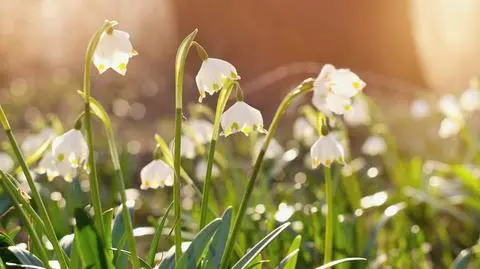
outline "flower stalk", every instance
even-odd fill
[[[220,268],[227,268],[230,256],[233,251],[233,247],[244,217],[256,180],[260,171],[261,167],[266,151],[268,148],[269,144],[273,137],[276,129],[283,114],[289,107],[293,100],[306,93],[313,91],[313,79],[310,78],[305,80],[284,98],[278,108],[275,114],[261,149],[257,157],[254,165],[253,172],[247,184],[246,190],[242,198],[238,212],[236,215],[232,231],[228,239],[224,255],[222,259]]]
[[[226,105],[235,83],[236,82],[232,80],[228,80],[224,85],[224,89],[220,92],[217,103],[215,116],[213,124],[213,131],[212,138],[210,143],[206,173],[203,189],[201,208],[200,229],[202,229],[206,225],[207,221],[207,216],[209,196],[211,181],[213,165],[215,157],[216,143],[219,135],[220,123],[220,119]]]
[[[327,207],[326,225],[325,236],[324,262],[324,264],[331,262],[332,258],[333,237],[334,215],[333,191],[333,185],[331,173],[331,168],[326,166],[324,170],[325,182],[325,188]]]

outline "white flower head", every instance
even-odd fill
[[[310,146],[315,142],[316,138],[316,131],[314,127],[310,124],[306,118],[302,117],[296,119],[293,125],[293,135],[295,139],[300,141],[305,144],[305,145]]]
[[[323,67],[319,75],[315,80],[313,85],[314,91],[312,102],[315,107],[320,111],[327,115],[326,110],[330,111],[336,114],[343,114],[351,108],[351,98],[363,90],[366,85],[366,83],[359,78],[356,74],[347,69],[335,69],[334,65],[327,64],[323,66]]]
[[[148,164],[144,167],[142,169],[140,173],[141,180],[141,184],[140,188],[144,190],[149,188],[156,189],[160,187],[169,186],[173,186],[173,176],[174,174],[173,169],[161,160],[153,160]]]
[[[80,131],[76,129],[72,129],[62,135],[55,138],[52,142],[52,152],[54,157],[57,162],[67,161],[73,168],[77,168],[87,160],[89,151],[85,139]]]
[[[321,137],[315,142],[311,148],[310,153],[311,158],[312,162],[312,167],[315,169],[321,164],[328,167],[335,161],[342,163],[344,163],[344,150],[340,143],[336,139],[333,134],[329,134],[329,135]]]
[[[205,93],[212,95],[218,91],[222,89],[227,80],[239,80],[240,78],[235,67],[228,62],[220,59],[212,58],[208,58],[203,61],[199,71],[198,72],[195,80],[200,94],[199,101],[200,103],[206,95]]]
[[[263,127],[263,118],[261,112],[242,101],[238,101],[222,114],[220,121],[223,130],[223,134],[226,136],[239,132],[243,132],[244,134],[248,136],[250,132],[255,131],[262,133],[266,132]]]
[[[422,119],[428,117],[430,114],[431,113],[430,106],[427,101],[426,101],[422,99],[416,99],[418,100],[414,100],[410,105],[410,112],[412,116],[416,119]]]
[[[183,157],[189,159],[194,159],[196,156],[196,145],[194,141],[189,137],[184,135],[181,136],[180,155]],[[174,155],[175,139],[171,141],[170,145],[170,149],[172,153]]]
[[[210,122],[206,120],[202,119],[193,119],[188,122],[188,124],[191,128],[193,133],[192,134],[195,142],[201,144],[205,144],[210,142],[212,138],[213,134],[213,124]]]
[[[14,162],[12,158],[11,158],[9,154],[2,152],[0,152],[0,170],[7,172],[11,171],[14,167]]]
[[[274,159],[282,155],[284,151],[283,147],[280,145],[276,139],[272,138],[268,146],[264,156],[265,159]],[[261,137],[263,138],[258,139],[254,147],[252,152],[254,157],[253,159],[256,159],[265,141],[265,137]]]
[[[386,142],[383,137],[378,135],[374,135],[367,138],[362,147],[362,152],[367,155],[372,156],[376,156],[385,153],[387,150],[387,146]]]
[[[449,138],[455,135],[459,132],[463,125],[463,122],[452,118],[446,117],[441,123],[438,133],[439,136],[444,139]]]
[[[25,138],[21,145],[21,148],[23,152],[26,156],[28,156],[32,154],[42,146],[47,140],[52,139],[55,137],[55,133],[53,129],[49,128],[43,128],[39,133],[30,135]]]
[[[466,111],[472,111],[479,110],[480,108],[480,89],[472,88],[463,92],[460,98],[460,104],[462,108]]]
[[[67,160],[59,161],[54,157],[51,151],[47,151],[44,155],[40,161],[36,170],[40,174],[46,174],[49,181],[52,181],[55,177],[59,176],[63,177],[66,182],[71,182],[77,174],[77,168],[72,167]]]
[[[370,124],[371,120],[368,103],[367,102],[364,98],[360,98],[358,97],[354,99],[354,100],[350,110],[346,111],[344,114],[344,118],[347,123],[352,126],[366,125]]]
[[[118,30],[105,31],[100,38],[93,57],[93,63],[97,68],[100,74],[111,68],[118,73],[125,76],[127,69],[127,65],[130,58],[137,54],[136,53],[130,41],[130,35],[126,32]]]
[[[207,162],[204,160],[200,160],[197,164],[195,168],[195,173],[196,177],[199,181],[203,181],[205,180],[207,167]],[[213,178],[218,177],[220,174],[220,170],[217,165],[213,164],[211,174]]]
[[[463,115],[459,104],[457,99],[454,95],[450,94],[446,95],[445,95],[440,99],[439,104],[439,108],[442,113],[447,117],[453,119],[459,120],[463,119]]]

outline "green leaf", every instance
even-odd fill
[[[74,243],[74,234],[70,234],[63,236],[59,241],[60,246],[69,257],[71,256]]]
[[[284,230],[291,224],[288,222],[277,228],[261,240],[244,255],[232,268],[233,269],[241,269],[246,268],[251,261],[266,247]]]
[[[44,267],[44,265],[41,260],[31,253],[26,250],[23,249],[16,246],[11,246],[7,248],[9,252],[11,252],[18,260],[20,264],[25,265]],[[7,262],[9,261],[4,261]]]
[[[461,251],[455,259],[453,263],[450,268],[453,269],[467,269],[472,255],[472,251],[469,249],[465,249]]]
[[[4,215],[4,214],[12,205],[10,199],[7,195],[3,194],[0,197],[0,216]]]
[[[302,238],[301,235],[297,235],[290,246],[288,251],[289,255],[283,259],[286,260],[286,261],[285,265],[282,268],[280,265],[282,264],[283,260],[282,261],[281,263],[278,268],[289,269],[295,269],[297,261],[298,255],[298,251],[292,256],[291,257],[287,259],[295,250],[299,250]]]
[[[107,257],[109,261],[113,261],[113,251],[111,250],[112,246],[112,229],[113,213],[113,208],[110,208],[103,213],[104,227],[104,237],[107,256]]]
[[[115,254],[117,256],[126,256],[127,260],[128,258],[129,260],[132,255],[131,252],[128,251],[115,248],[111,248],[111,249]],[[137,257],[139,260],[142,267],[142,268],[151,269],[152,269],[152,266],[151,266],[144,261],[144,260],[139,257]]]
[[[90,217],[83,209],[77,208],[74,213],[76,222],[75,231],[75,238],[74,242],[79,253],[84,268],[91,268],[100,269],[113,268],[113,265],[108,261],[104,245],[95,229],[92,219]]]
[[[2,232],[0,232],[0,248],[4,248],[9,247],[14,245],[14,243],[8,235]]]
[[[173,205],[173,201],[168,207],[165,213],[165,214],[158,223],[155,232],[147,257],[147,263],[151,266],[153,266],[154,262],[155,254],[157,253],[159,241],[162,234],[162,233],[166,220]]]
[[[218,218],[212,221],[199,232],[183,255],[180,259],[177,266],[170,268],[181,269],[185,269],[196,268],[197,265],[205,249],[208,245],[211,240],[212,236],[214,235],[221,223],[221,219]]]
[[[341,259],[334,261],[328,263],[316,268],[317,269],[324,269],[332,267],[341,263],[347,262],[350,261],[366,261],[366,259],[364,258],[352,257],[354,258],[347,258]]]
[[[295,261],[298,255],[299,249],[295,249],[294,251],[289,254],[283,259],[282,260],[277,268],[278,269],[285,269],[285,267],[292,258],[295,258]]]
[[[90,97],[90,103],[91,111],[107,126],[111,126],[111,122],[109,117],[108,114],[104,108],[97,100],[92,97]],[[77,93],[83,97],[85,100],[86,98],[86,96],[84,92],[82,91],[77,91]]]
[[[254,262],[245,268],[248,269],[261,269],[263,264],[266,264],[270,262],[270,260],[261,260]]]
[[[232,208],[230,207],[225,210],[225,211],[222,217],[221,223],[218,229],[213,238],[208,250],[206,261],[204,264],[203,268],[219,268],[221,261],[225,248],[229,233],[230,229],[231,220],[232,214]]]
[[[127,241],[127,236],[125,227],[125,223],[122,212],[123,208],[121,204],[117,209],[115,215],[112,231],[112,247],[120,249],[128,250],[128,247],[125,245]],[[115,268],[125,268],[128,261],[124,255],[122,256],[115,256],[114,258],[115,264]],[[134,204],[127,204],[128,210],[132,220],[133,220],[134,212],[135,211]]]

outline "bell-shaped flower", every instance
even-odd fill
[[[457,120],[461,120],[463,119],[463,115],[459,104],[457,99],[454,95],[450,94],[443,96],[438,103],[440,111],[447,117],[453,119]]]
[[[296,119],[293,125],[293,136],[296,140],[300,141],[306,145],[306,146],[310,146],[315,142],[316,138],[316,131],[314,127],[310,124],[306,118],[302,117]]]
[[[222,114],[220,121],[224,136],[228,136],[234,133],[241,132],[248,136],[250,132],[255,131],[262,133],[266,132],[263,126],[263,118],[261,112],[242,101],[238,101]]]
[[[431,113],[430,104],[429,106],[428,102],[422,99],[416,99],[418,100],[414,100],[410,105],[410,112],[413,118],[418,119],[422,119],[428,117]]]
[[[352,72],[348,69],[338,69],[330,74],[329,79],[327,83],[329,84],[331,92],[335,94],[346,98],[350,98],[354,96],[364,89],[367,84],[359,78],[356,74]]]
[[[0,170],[7,172],[11,171],[14,167],[14,162],[12,158],[11,158],[9,154],[2,152],[0,152]]]
[[[336,114],[341,115],[350,110],[351,108],[351,99],[338,95],[333,94],[329,92],[326,96],[325,101],[326,107],[332,112]]]
[[[220,59],[212,58],[208,58],[203,61],[199,71],[198,72],[195,80],[200,94],[199,101],[200,103],[206,97],[206,93],[212,95],[223,88],[223,87],[228,80],[239,80],[240,78],[235,67],[228,62]]]
[[[39,133],[30,135],[25,138],[21,145],[21,148],[23,152],[26,156],[30,156],[32,154],[42,146],[47,140],[52,139],[55,137],[55,133],[53,129],[49,128],[43,128]]]
[[[354,99],[354,100],[350,110],[346,111],[344,114],[344,118],[347,123],[352,126],[366,125],[370,124],[371,120],[368,103],[367,102],[364,98],[358,98],[358,97]]]
[[[181,137],[181,142],[180,155],[185,158],[189,159],[193,159],[195,158],[197,153],[196,150],[196,144],[190,137],[183,135]],[[174,154],[175,141],[173,139],[170,144],[170,149],[172,154]]]
[[[472,111],[479,110],[480,108],[480,89],[473,88],[465,90],[460,97],[460,105],[463,110],[468,111]]]
[[[196,164],[195,169],[195,175],[198,180],[203,182],[205,180],[207,168],[207,163],[205,160],[201,160]],[[217,165],[213,164],[211,174],[213,178],[218,177],[220,174],[220,170]]]
[[[59,161],[54,157],[51,151],[47,151],[44,155],[40,161],[36,170],[40,174],[46,174],[49,181],[51,181],[55,178],[59,176],[63,177],[66,182],[71,182],[77,174],[77,168],[72,167],[67,160]]]
[[[439,136],[444,139],[449,138],[455,135],[460,131],[463,126],[463,121],[460,121],[453,118],[446,117],[441,123],[438,133]]]
[[[213,124],[210,122],[206,120],[202,119],[193,119],[188,122],[189,127],[190,127],[192,132],[191,135],[193,139],[196,143],[203,144],[201,145],[206,144],[210,142],[212,138],[213,134]]]
[[[141,184],[140,188],[143,189],[150,189],[148,188],[156,189],[160,187],[169,186],[173,186],[173,176],[174,174],[173,169],[161,160],[153,160],[148,164],[144,167],[142,169],[140,173],[141,180]]]
[[[54,157],[57,162],[67,161],[73,168],[77,168],[87,160],[89,151],[85,139],[80,131],[76,129],[72,129],[62,135],[55,138],[52,142],[52,152]]]
[[[130,35],[126,32],[117,30],[105,31],[100,38],[93,57],[93,63],[97,68],[100,74],[111,68],[118,73],[125,76],[127,69],[127,65],[130,58],[136,54],[130,41]]]
[[[310,153],[312,163],[312,167],[315,169],[321,164],[328,167],[335,161],[342,163],[344,163],[344,150],[340,143],[336,139],[333,134],[329,134],[329,135],[321,137],[315,142],[311,148]]]
[[[276,139],[272,138],[268,146],[264,156],[264,159],[274,159],[281,156],[283,154],[284,150],[282,146],[280,145]],[[253,160],[255,160],[259,153],[265,141],[265,137],[261,137],[263,138],[258,139],[254,147],[252,152],[253,154]]]
[[[387,150],[387,145],[385,140],[382,136],[376,135],[367,138],[362,147],[362,152],[367,155],[372,156],[376,156],[385,153]]]

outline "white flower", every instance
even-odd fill
[[[121,75],[125,75],[127,70],[127,65],[130,58],[136,54],[131,43],[129,39],[130,35],[126,32],[121,31],[117,30],[109,31],[103,33],[99,41],[93,57],[93,63],[97,68],[100,74],[111,68]]]
[[[9,154],[2,152],[0,152],[0,170],[5,171],[3,172],[8,172],[14,168],[14,162],[12,158],[11,158]]]
[[[310,153],[311,158],[312,162],[312,167],[315,169],[321,164],[328,167],[335,161],[342,163],[344,163],[344,150],[340,143],[336,140],[333,134],[329,134],[329,135],[321,137],[315,142],[311,148]]]
[[[455,135],[459,132],[463,125],[464,124],[460,121],[456,120],[452,118],[446,117],[441,123],[438,133],[440,137],[445,139],[451,137]]]
[[[32,154],[42,146],[47,140],[52,139],[55,137],[55,133],[53,129],[49,128],[45,128],[37,134],[30,135],[25,138],[21,145],[21,148],[23,152],[26,156],[30,156]]]
[[[295,139],[300,141],[304,143],[305,145],[309,146],[313,144],[315,142],[316,138],[316,131],[314,127],[310,124],[306,118],[302,117],[301,117],[297,119],[296,119],[293,125],[293,135]]]
[[[82,134],[79,130],[73,129],[60,136],[55,138],[52,143],[52,152],[54,157],[57,162],[67,161],[74,168],[78,167],[87,160],[89,151],[87,144]]]
[[[275,213],[274,217],[276,221],[281,222],[285,222],[289,220],[291,218],[295,211],[294,207],[286,204],[287,203],[280,203],[278,209]]]
[[[213,134],[213,124],[210,122],[206,120],[202,119],[193,119],[188,122],[189,127],[190,126],[193,133],[192,134],[193,138],[196,143],[203,144],[209,143],[211,141]]]
[[[242,101],[238,101],[222,114],[220,121],[225,136],[229,136],[229,135],[234,133],[241,132],[248,136],[250,132],[255,131],[259,132],[264,133],[265,131],[263,127],[263,118],[261,112]]]
[[[429,116],[431,112],[430,109],[428,102],[422,99],[416,99],[418,100],[414,100],[410,105],[410,112],[413,117],[417,119],[421,119],[425,118]]]
[[[439,108],[442,113],[447,117],[453,119],[461,120],[463,117],[461,109],[458,103],[457,98],[453,95],[449,94],[442,97],[439,102]]]
[[[196,82],[198,89],[200,93],[199,102],[202,102],[202,99],[206,96],[205,91],[211,95],[222,89],[222,88],[227,80],[238,80],[240,79],[234,66],[226,61],[214,58],[209,58],[204,60],[196,77]]]
[[[46,174],[49,181],[52,181],[55,177],[59,176],[63,177],[66,182],[71,182],[73,178],[77,175],[77,169],[71,166],[67,160],[59,161],[54,157],[51,151],[47,151],[44,155],[40,161],[36,170],[39,174]]]
[[[367,155],[372,156],[380,155],[381,154],[385,153],[387,149],[387,145],[383,137],[381,136],[375,135],[367,138],[362,147],[362,152]]]
[[[344,118],[346,122],[352,126],[364,125],[368,125],[371,121],[371,119],[369,111],[369,107],[367,101],[363,98],[356,97],[354,100],[350,110],[346,111],[344,114]]]
[[[150,188],[155,189],[166,186],[173,186],[173,177],[174,173],[171,167],[161,160],[153,160],[142,169],[140,174],[141,178],[141,184],[140,189],[146,189]]]
[[[193,140],[187,136],[183,135],[181,137],[181,142],[180,155],[185,158],[190,159],[194,159],[196,156],[196,146]],[[175,139],[173,140],[172,140],[170,144],[170,149],[173,156],[174,153]]]
[[[280,145],[276,139],[272,138],[265,153],[264,158],[267,159],[274,159],[282,155],[284,150],[282,146]],[[256,159],[265,141],[265,137],[261,137],[263,138],[258,139],[253,149],[253,159]]]
[[[351,98],[360,92],[367,85],[356,74],[347,69],[335,69],[334,65],[327,64],[323,66],[323,67],[319,75],[315,80],[313,85],[314,89],[314,93],[312,101],[313,105],[319,110],[324,113],[328,110],[336,114],[342,114],[351,109]]]
[[[197,179],[201,181],[204,181],[206,176],[207,164],[208,163],[204,160],[200,160],[197,164],[195,168],[195,174]],[[217,177],[220,175],[220,171],[218,167],[214,164],[213,163],[211,174],[213,178]]]
[[[460,98],[460,104],[462,108],[466,111],[472,111],[480,109],[480,89],[470,88],[472,89],[468,89],[464,92],[463,93]]]

